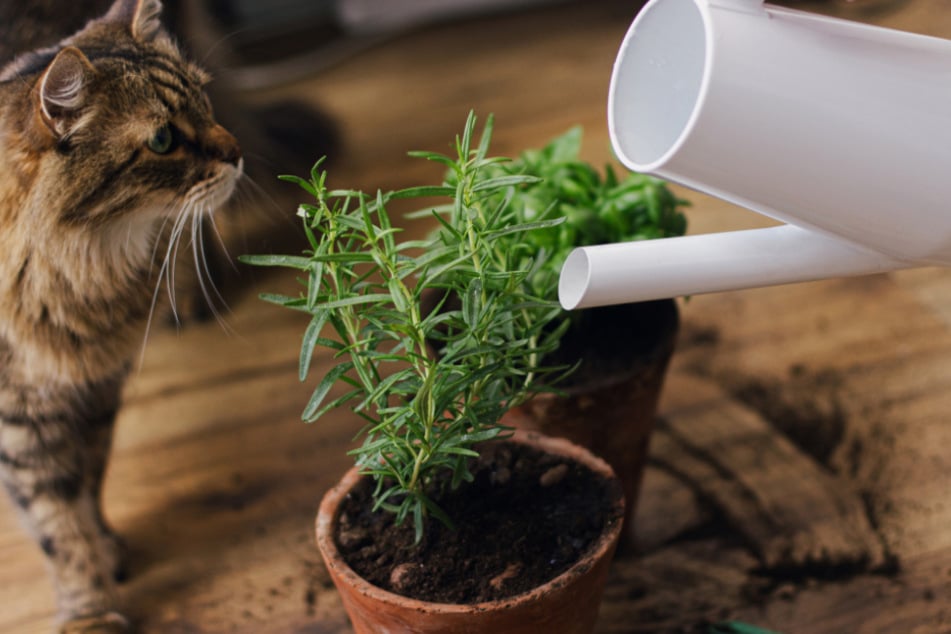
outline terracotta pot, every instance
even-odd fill
[[[404,597],[372,585],[356,574],[343,559],[336,546],[335,536],[340,502],[363,477],[353,468],[322,500],[316,522],[317,545],[357,634],[411,633],[424,634],[538,634],[589,634],[594,627],[609,566],[620,536],[621,521],[608,522],[605,532],[581,561],[551,581],[531,591],[499,601],[467,605],[433,603]],[[517,432],[512,440],[530,444],[542,450],[571,458],[610,478],[615,477],[608,465],[585,450],[562,439],[547,438],[537,433]],[[621,518],[624,500],[618,494],[614,517]]]
[[[563,341],[558,362],[573,366],[580,359],[584,360],[576,375],[583,381],[562,388],[564,395],[543,394],[508,413],[502,422],[520,429],[535,430],[549,436],[565,438],[586,448],[607,461],[621,480],[627,501],[623,540],[629,539],[646,461],[650,435],[654,427],[658,402],[679,328],[679,313],[674,299],[583,310],[579,326],[572,329]],[[599,359],[604,356],[611,357],[612,361],[604,363]]]

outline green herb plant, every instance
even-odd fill
[[[685,234],[687,223],[683,210],[689,203],[677,197],[662,180],[644,174],[630,173],[620,180],[612,167],[607,164],[603,176],[590,164],[579,158],[583,134],[582,128],[577,126],[552,140],[542,148],[525,151],[517,159],[492,166],[487,177],[496,178],[519,175],[532,177],[520,184],[513,193],[510,204],[514,223],[530,223],[551,218],[560,218],[564,221],[524,235],[507,236],[505,248],[516,248],[527,258],[542,262],[531,280],[532,292],[541,297],[556,299],[561,267],[572,249],[583,246],[678,236]]]
[[[302,418],[313,421],[335,408],[347,405],[365,421],[361,446],[352,452],[361,470],[376,479],[375,505],[395,513],[397,523],[412,518],[419,541],[428,515],[452,524],[435,502],[432,487],[443,481],[453,488],[472,478],[468,465],[478,443],[499,437],[505,430],[499,422],[503,413],[544,387],[545,379],[560,369],[540,367],[540,359],[555,348],[557,333],[542,330],[561,310],[553,300],[533,295],[529,281],[545,263],[520,246],[532,233],[558,226],[560,219],[520,220],[513,201],[516,191],[539,182],[539,176],[499,171],[503,159],[488,156],[493,121],[490,117],[475,145],[475,116],[470,114],[452,157],[423,151],[411,155],[445,165],[449,175],[445,183],[371,195],[359,191],[327,189],[327,174],[317,162],[308,178],[282,177],[300,185],[314,200],[299,207],[309,248],[300,255],[249,256],[241,259],[256,265],[286,267],[297,271],[303,288],[298,296],[265,295],[266,300],[311,315],[301,343],[300,379],[306,379],[317,347],[329,349],[334,363],[317,385]],[[387,213],[387,204],[398,199],[447,201],[427,208],[441,229],[423,240],[404,240]],[[458,309],[443,301],[435,310],[423,311],[420,300],[427,291],[458,299]],[[439,340],[439,354],[431,349],[432,340]]]

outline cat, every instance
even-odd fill
[[[123,574],[123,545],[102,517],[100,492],[121,392],[154,307],[154,293],[163,270],[154,264],[157,238],[164,229],[176,239],[229,198],[243,172],[243,153],[236,139],[215,120],[205,89],[207,73],[186,59],[162,25],[160,0],[114,0],[105,12],[63,40],[57,30],[71,20],[82,25],[81,3],[58,2],[63,14],[56,24],[30,18],[30,3],[5,3],[0,15],[21,9],[14,30],[9,14],[0,18],[13,34],[0,45],[0,478],[23,522],[45,554],[55,589],[60,633],[128,632],[132,628],[117,606],[116,581]],[[171,241],[157,259],[177,248]]]
[[[207,267],[218,291],[210,294],[197,281],[192,258],[181,258],[175,277],[178,301],[170,320],[176,322],[207,318],[216,313],[215,303],[224,304],[222,294],[230,300],[249,287],[248,279],[261,272],[234,262],[234,253],[278,251],[299,243],[299,226],[288,222],[283,209],[297,206],[296,189],[276,180],[276,175],[297,173],[313,164],[319,156],[333,157],[342,143],[335,121],[314,104],[291,99],[250,105],[243,97],[231,68],[238,65],[240,56],[231,48],[232,36],[211,11],[222,11],[222,2],[191,0],[163,0],[161,19],[167,31],[176,39],[189,58],[202,60],[202,66],[211,70],[215,79],[205,87],[213,105],[216,120],[240,139],[245,151],[242,195],[228,202],[226,214],[228,221],[213,228],[219,238],[202,243],[202,266]],[[89,18],[106,13],[114,0],[26,0],[22,2],[0,2],[0,69],[18,53],[53,45],[82,28]]]

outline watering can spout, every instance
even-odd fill
[[[951,265],[951,182],[946,173],[951,161],[951,87],[951,41],[860,24],[770,5],[760,0],[649,0],[638,14],[621,45],[612,74],[608,98],[608,128],[617,158],[629,169],[659,177],[717,197],[785,223],[770,228],[578,248],[566,259],[559,286],[560,303],[570,309],[889,271],[912,266]]]
[[[576,248],[568,257],[562,270],[559,286],[559,299],[564,309],[584,308],[814,280],[877,273],[906,268],[909,264],[847,242],[792,225],[782,225],[768,228]]]

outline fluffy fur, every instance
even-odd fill
[[[115,580],[122,572],[122,545],[104,521],[100,506],[100,490],[121,390],[154,306],[154,292],[173,252],[183,232],[196,232],[201,218],[228,199],[242,171],[241,152],[235,139],[214,120],[204,89],[206,73],[186,60],[159,23],[159,0],[115,0],[106,13],[71,36],[56,42],[39,21],[33,38],[47,47],[21,54],[0,70],[0,477],[25,524],[48,558],[63,632],[126,632],[128,625],[116,609]],[[167,244],[155,244],[162,230],[172,238]],[[59,3],[65,12],[77,3]]]

